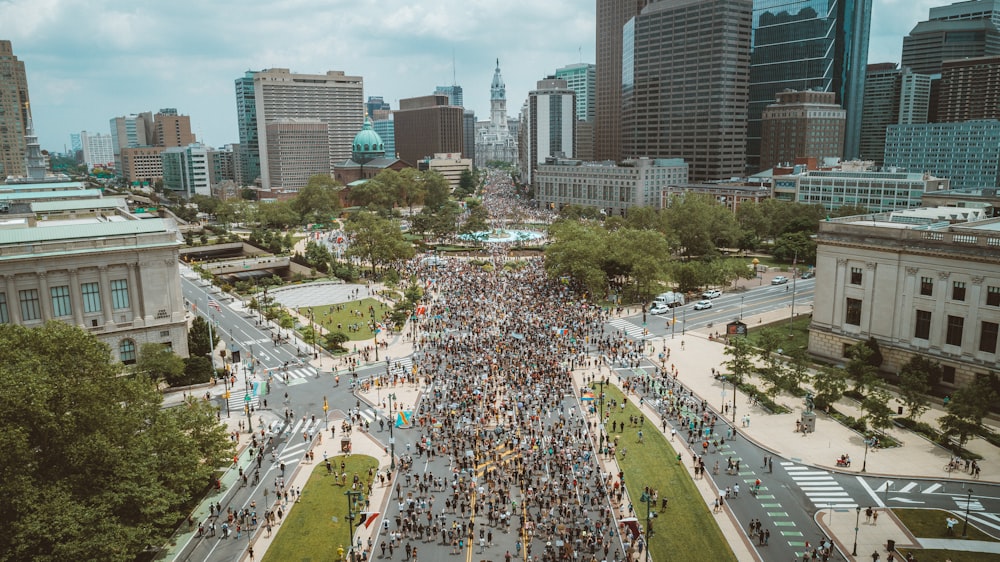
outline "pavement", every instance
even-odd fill
[[[750,402],[749,397],[738,391],[735,400],[738,418],[746,421],[735,425],[741,435],[776,455],[804,464],[841,473],[861,473],[864,465],[868,475],[900,476],[966,483],[975,482],[967,472],[945,472],[944,467],[951,456],[948,451],[918,435],[900,428],[891,428],[887,432],[904,445],[895,448],[866,450],[861,435],[817,410],[815,432],[805,434],[796,432],[795,424],[804,410],[803,399],[781,394],[775,401],[791,409],[791,414],[773,414]],[[725,387],[711,375],[711,368],[725,373],[724,343],[710,337],[714,329],[690,330],[672,340],[669,335],[651,339],[647,354],[654,362],[663,348],[671,350],[669,362],[677,368],[679,380],[716,410],[721,410],[723,389],[730,407],[734,402],[731,383]],[[873,551],[886,553],[886,539],[894,539],[897,547],[945,548],[955,550],[976,549],[983,552],[1000,551],[1000,544],[966,540],[924,539],[913,537],[887,509],[879,516],[877,526],[861,522],[857,530],[857,558],[870,558]],[[859,514],[848,511],[819,511],[815,517],[848,560],[854,560],[855,519]],[[716,519],[739,560],[762,560],[745,533],[745,525],[728,511]],[[979,438],[973,438],[965,447],[983,456],[980,481],[1000,482],[1000,449]],[[379,337],[383,356],[402,358],[414,352],[408,326],[400,333]],[[366,454],[378,459],[383,469],[389,465],[389,456],[371,436],[354,431],[353,454]],[[788,310],[780,310],[743,318],[750,327],[787,320]],[[417,404],[421,385],[405,384],[393,389],[402,404]],[[327,372],[347,373],[343,360],[321,356],[311,364]],[[718,488],[711,477],[694,481],[707,505],[719,494]],[[315,445],[316,456],[340,454],[338,440],[326,440]],[[942,403],[935,403],[918,419],[934,425],[945,412]],[[311,465],[302,463],[289,480],[291,486],[305,486]],[[254,539],[255,554],[260,558],[276,534],[266,537],[259,530]],[[390,487],[375,487],[371,497],[372,505],[386,506]],[[844,399],[836,404],[839,411],[855,417],[860,413],[856,401]],[[594,370],[579,368],[573,371],[574,382],[579,388]],[[357,537],[366,545],[368,536],[378,532],[379,525],[358,529]],[[357,395],[373,406],[377,405],[374,388],[366,392],[356,391]],[[848,453],[854,462],[846,469],[836,467],[835,459]],[[646,403],[643,412],[658,423],[659,415]],[[374,340],[353,342],[360,350],[374,344]],[[199,387],[184,391],[202,397],[207,390]],[[179,393],[171,393],[166,402],[180,402]],[[223,420],[234,429],[238,416]],[[993,419],[985,422],[996,431],[1000,426]],[[207,389],[212,394],[222,393],[222,386]],[[342,418],[331,418],[331,423],[339,423]],[[617,472],[617,466],[605,468]]]

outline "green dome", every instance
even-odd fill
[[[373,130],[372,124],[370,119],[366,118],[362,129],[355,137],[352,144],[352,159],[356,162],[363,163],[375,158],[384,156],[385,150],[383,141],[378,133]]]

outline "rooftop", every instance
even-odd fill
[[[78,199],[54,201],[39,201],[30,203],[30,208],[31,212],[38,213],[62,211],[120,208],[128,208],[124,198],[116,197],[111,198],[89,199]]]
[[[43,228],[31,228],[23,225],[19,228],[0,229],[0,246],[18,245],[47,242],[77,240],[81,239],[114,237],[166,232],[170,230],[166,221],[162,219],[139,220],[105,222],[83,221],[59,221],[59,225],[54,223]]]
[[[91,199],[100,198],[102,194],[101,189],[69,189],[71,190],[53,191],[43,191],[13,192],[0,190],[0,201],[12,201],[29,200],[34,199],[39,200],[46,199],[50,200],[67,199]]]

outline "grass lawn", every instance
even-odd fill
[[[1000,554],[977,552],[970,552],[951,550],[929,549],[908,549],[898,548],[897,551],[901,553],[904,561],[906,555],[911,552],[918,561],[923,562],[942,562],[948,560],[952,562],[1000,562]]]
[[[791,323],[791,336],[787,338],[787,343],[782,346],[785,352],[798,348],[803,349],[807,349],[808,345],[809,332],[808,328],[812,318],[807,314],[803,314],[793,319]],[[761,326],[750,328],[748,338],[755,346],[760,337],[760,332],[765,329],[773,329],[785,334],[789,334],[789,322],[787,318],[780,321]]]
[[[371,339],[375,334],[368,328],[368,323],[371,319],[368,306],[374,306],[376,318],[381,319],[383,313],[392,310],[390,306],[373,298],[366,298],[359,301],[351,301],[337,305],[324,305],[312,307],[300,307],[299,312],[302,316],[309,318],[309,311],[312,310],[315,320],[328,331],[333,332],[342,331],[353,341]],[[357,324],[360,329],[354,332],[348,328],[353,324]],[[360,317],[351,311],[359,311],[364,315]],[[337,306],[342,306],[344,310],[337,310]]]
[[[291,560],[304,562],[337,560],[337,548],[343,544],[345,551],[350,545],[349,521],[347,517],[348,503],[345,491],[349,490],[353,474],[357,473],[365,481],[370,467],[377,467],[377,459],[362,455],[353,455],[349,457],[330,457],[337,473],[342,459],[345,463],[345,470],[348,475],[348,486],[341,486],[334,475],[329,475],[323,462],[316,463],[307,485],[303,488],[301,499],[277,528],[277,535],[263,557],[263,562],[283,562]]]
[[[891,510],[916,538],[961,538],[961,534],[964,520],[963,516],[957,516],[943,510],[931,509],[897,509]],[[969,539],[976,540],[998,542],[998,539],[987,534],[970,524],[967,533]],[[947,537],[945,518],[952,517],[959,520],[955,530],[956,537]]]
[[[638,519],[644,524],[647,508],[639,500],[646,486],[659,491],[660,498],[669,498],[668,508],[662,510],[655,508],[659,513],[653,524],[654,533],[649,542],[651,557],[656,560],[727,561],[736,559],[707,505],[696,488],[690,475],[688,455],[684,455],[684,464],[676,462],[676,452],[651,420],[647,419],[643,426],[644,444],[637,443],[637,427],[626,427],[624,432],[609,433],[612,439],[620,434],[618,451],[624,447],[628,449],[627,458],[619,463],[625,474],[625,482]],[[615,408],[610,420],[627,423],[630,416],[642,415],[630,399],[625,409]],[[617,388],[604,385],[606,400],[614,399],[621,403],[623,395]],[[606,401],[605,408],[610,407]]]

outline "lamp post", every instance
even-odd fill
[[[645,503],[647,509],[646,528],[645,561],[649,562],[650,557],[649,550],[649,541],[654,533],[651,524],[651,519],[656,516],[656,513],[651,511],[651,505],[654,501],[647,488],[642,494],[640,498],[641,502]]]
[[[682,328],[682,337],[686,332],[686,307],[683,311]]]
[[[676,307],[671,307],[671,339],[674,339],[675,335],[675,326],[676,322],[675,313]]]
[[[869,445],[869,438],[865,437],[867,438],[864,438],[865,450],[861,472],[866,472],[866,464]]]
[[[742,322],[743,315],[744,301],[745,295],[741,295],[740,315],[739,318]]]
[[[358,514],[354,510],[357,504],[361,501],[362,492],[349,490],[344,493],[347,498],[348,506],[349,534],[350,546],[349,550],[352,554],[353,559],[354,543],[354,519]]]
[[[252,434],[253,432],[252,421],[252,417],[250,409],[250,405],[249,401],[246,401],[245,406],[245,412],[247,417],[248,429],[248,433]],[[250,397],[247,394],[246,397]]]
[[[396,398],[395,393],[391,393],[386,396],[389,401],[390,417],[389,421],[390,431],[390,437],[391,457],[390,470],[394,471],[396,467],[395,465],[394,438],[394,402]]]
[[[852,556],[857,556],[857,547],[859,527],[859,522],[861,507],[857,505],[856,510],[856,517],[855,534],[854,543],[852,551]]]
[[[962,537],[967,539],[967,534],[968,520],[970,512],[971,500],[971,496],[974,491],[970,488],[968,490],[965,520],[963,524],[963,528]]]
[[[795,304],[796,280],[797,274],[797,252],[796,250],[793,260],[793,266],[791,271],[792,277],[792,289],[791,306],[789,324],[789,338],[793,335],[794,308]]]
[[[733,388],[732,418],[733,427],[735,432],[736,412],[736,405],[737,405],[735,388],[736,388],[736,380],[728,381],[727,376],[722,376],[721,379],[723,383],[723,400],[725,400],[725,385],[727,381],[732,384]]]
[[[759,260],[756,258],[754,258],[751,263],[752,263],[754,272],[757,277],[759,280],[759,285],[762,285],[762,281],[763,277],[762,276],[758,270]]]

